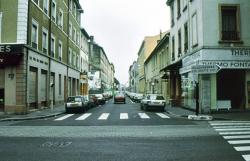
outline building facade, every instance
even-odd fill
[[[80,72],[85,69],[80,62],[84,56],[81,52],[81,43],[87,43],[81,41],[81,14],[83,11],[78,0],[8,0],[10,1],[0,0],[0,34],[0,44],[1,48],[0,57],[0,95],[2,102],[1,111],[19,113],[26,113],[32,109],[39,109],[53,105],[62,104],[69,95],[74,95],[79,94],[80,84]]]
[[[171,8],[172,26],[170,33],[170,41],[171,63],[166,70],[170,71],[174,77],[176,89],[175,96],[179,101],[181,105],[191,108],[195,108],[196,104],[195,99],[195,88],[199,86],[199,106],[200,112],[210,112],[222,107],[225,104],[234,109],[246,109],[250,108],[250,98],[249,94],[250,78],[250,38],[248,17],[250,10],[250,2],[246,0],[220,0],[216,1],[196,0],[168,0],[167,3]]]
[[[115,69],[113,63],[110,63],[110,62],[103,48],[96,43],[95,44],[94,38],[95,37],[91,36],[90,41],[90,48],[89,53],[90,51],[89,58],[89,75],[95,79],[92,85],[89,89],[91,94],[96,93],[112,92],[114,84],[114,77]]]
[[[158,43],[157,45],[150,55],[146,60],[144,64],[145,68],[145,69],[146,89],[147,93],[153,93],[162,94],[166,100],[168,102],[170,98],[170,94],[169,77],[169,73],[165,72],[164,73],[164,68],[168,65],[170,64],[169,45],[169,33],[166,33]]]
[[[144,63],[145,61],[149,56],[156,46],[159,40],[160,40],[161,34],[157,34],[159,35],[151,36],[146,36],[143,41],[138,52],[138,57],[137,61],[138,65],[138,70],[139,84],[137,85],[138,87],[138,93],[146,93],[146,85],[145,74]]]

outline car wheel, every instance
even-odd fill
[[[147,105],[143,105],[145,111],[149,110],[148,109]]]

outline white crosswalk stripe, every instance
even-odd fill
[[[230,144],[233,145],[235,150],[239,152],[245,152],[242,156],[246,161],[250,161],[250,154],[245,154],[247,152],[249,152],[250,153],[250,121],[213,121],[209,122],[212,127]],[[238,146],[241,145],[243,146]]]
[[[90,115],[93,115],[90,113],[86,113],[76,119],[74,120],[83,120],[87,119]]]
[[[170,117],[162,113],[156,113],[156,115],[160,116],[160,117],[165,119],[165,118],[169,119]]]
[[[97,119],[100,120],[107,120],[110,114],[108,113],[105,113],[101,114],[101,116]]]
[[[120,119],[124,120],[127,119],[128,119],[128,113],[120,113]]]
[[[68,114],[59,118],[55,119],[55,121],[59,121],[64,120],[74,115],[75,114]]]
[[[242,155],[242,156],[246,161],[250,161],[250,155]]]
[[[138,115],[139,115],[141,119],[150,119],[150,117],[145,113],[138,113]]]
[[[67,114],[58,118],[54,119],[54,121],[62,121],[67,119],[73,116],[74,115],[78,117],[74,118],[74,119],[78,121],[82,121],[87,119],[91,117],[96,117],[96,115],[94,115],[91,113],[86,113],[79,116],[76,114]],[[150,117],[148,114],[144,113],[138,113],[140,119],[151,119],[151,116],[155,115],[162,119],[170,119],[170,118],[167,114],[163,113],[160,113],[150,114]],[[108,113],[103,113],[101,114],[95,119],[100,120],[107,120],[110,116],[112,114]],[[126,120],[130,119],[129,114],[124,112],[125,113],[120,113],[120,120]],[[132,116],[131,118],[133,118]]]

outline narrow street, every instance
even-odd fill
[[[91,109],[84,114],[65,114],[52,118],[33,120],[6,122],[1,122],[0,133],[0,152],[2,161],[18,161],[22,160],[37,161],[43,160],[60,161],[76,160],[97,161],[101,160],[106,161],[123,161],[136,160],[159,161],[173,160],[188,161],[220,161],[224,160],[231,161],[243,161],[242,154],[236,151],[219,133],[214,130],[213,121],[209,122],[205,121],[197,122],[178,117],[168,114],[167,108],[165,112],[153,111],[141,111],[138,103],[134,103],[127,99],[127,104],[113,104],[112,100],[101,106]]]

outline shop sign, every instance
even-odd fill
[[[216,73],[220,70],[220,66],[216,65],[195,65],[191,67],[191,71],[194,73],[201,74],[212,74]]]
[[[17,63],[20,59],[20,57],[22,54],[23,45],[0,45],[0,66],[8,65],[12,65]]]
[[[228,69],[250,69],[250,61],[201,61],[201,64],[204,65],[213,65],[211,66],[217,65],[221,67],[219,68]]]

